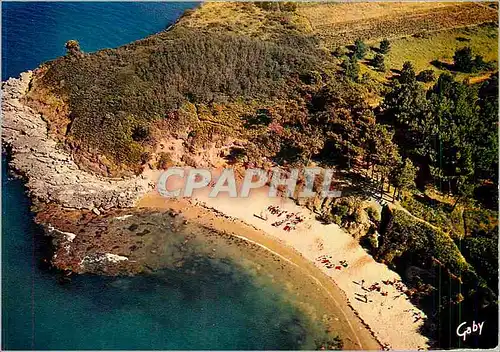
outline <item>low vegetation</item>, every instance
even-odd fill
[[[187,102],[194,104],[222,104],[238,100],[266,100],[289,96],[311,73],[321,67],[317,54],[303,48],[296,48],[229,34],[209,34],[180,28],[113,50],[103,50],[95,53],[76,56],[71,53],[48,64],[46,71],[37,84],[51,88],[53,95],[63,97],[70,106],[71,114],[66,136],[109,155],[118,163],[129,165],[137,164],[144,150],[145,136],[138,138],[138,131],[147,131],[151,123],[159,120],[175,118],[177,111]]]
[[[303,16],[311,23],[312,32],[317,34],[328,46],[351,45],[358,37],[367,42],[378,42],[385,38],[392,39],[430,34],[437,31],[489,22],[497,23],[498,17],[496,8],[477,3],[428,3],[424,2],[416,3],[383,4],[375,2],[352,5],[348,4],[334,4],[330,3],[318,4],[305,4],[298,7],[297,14]],[[417,57],[410,54],[405,57]],[[400,66],[402,62],[396,64]]]
[[[407,193],[400,203],[407,209],[410,209],[412,213],[419,218],[424,219],[429,223],[437,227],[447,234],[452,238],[457,239],[463,238],[465,234],[463,216],[463,209],[456,209],[450,213],[451,206],[434,200],[430,198],[424,193]]]
[[[399,70],[405,62],[411,58],[412,63],[416,71],[432,70],[436,76],[446,72],[453,72],[458,82],[469,77],[483,76],[482,72],[495,70],[498,50],[498,32],[496,23],[488,23],[472,27],[451,29],[435,32],[426,32],[419,34],[390,40],[391,48],[385,56],[385,62],[388,69]],[[474,56],[480,56],[488,65],[475,72],[463,72],[453,67],[455,51],[465,47],[470,47]],[[375,50],[367,54],[367,60],[372,59],[377,52]],[[371,74],[380,79],[386,77],[373,70]],[[372,70],[368,64],[365,69]]]

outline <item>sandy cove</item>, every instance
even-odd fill
[[[367,292],[354,282],[365,281],[365,287],[383,280],[399,279],[398,275],[385,266],[374,261],[351,236],[335,225],[324,225],[315,220],[314,214],[304,208],[297,206],[292,200],[280,198],[269,198],[265,189],[252,193],[248,199],[208,198],[208,189],[196,193],[193,199],[231,218],[240,220],[250,226],[243,227],[214,212],[206,212],[200,220],[211,219],[213,227],[228,232],[255,242],[301,267],[326,287],[346,318],[346,325],[353,334],[354,347],[365,349],[376,349],[380,348],[351,310],[349,304],[369,327],[378,341],[395,349],[414,349],[427,347],[427,339],[417,332],[422,321],[415,322],[415,313],[422,315],[403,295],[392,286],[382,286],[388,296],[382,296],[378,291]],[[56,142],[47,137],[47,127],[41,116],[22,104],[20,100],[27,90],[31,73],[25,73],[18,79],[12,79],[3,84],[4,102],[1,107],[4,117],[2,124],[4,141],[11,146],[13,158],[10,165],[28,178],[27,186],[32,196],[45,201],[52,201],[70,208],[83,209],[107,209],[115,207],[130,207],[139,199],[139,206],[154,208],[175,207],[175,202],[161,197],[155,192],[146,193],[150,184],[155,184],[160,172],[148,170],[141,176],[123,180],[109,180],[81,171],[68,154],[56,148]],[[277,205],[290,212],[302,214],[305,218],[293,231],[287,232],[281,227],[270,226],[276,219],[270,214],[267,221],[255,217],[271,205]],[[349,265],[341,270],[329,269],[315,259],[322,255],[331,255],[335,264],[344,259]],[[357,293],[367,296],[368,303],[357,300]],[[186,208],[186,204],[179,203],[182,209]],[[190,208],[204,210],[203,206]],[[345,294],[336,288],[334,281]],[[258,236],[254,230],[261,231]]]
[[[315,214],[303,207],[296,205],[293,200],[284,198],[268,198],[267,188],[252,190],[248,198],[230,198],[221,194],[216,198],[208,198],[209,188],[195,191],[190,201],[164,198],[155,191],[149,193],[138,202],[138,207],[157,208],[174,208],[182,211],[185,216],[218,230],[227,232],[257,243],[295,265],[304,267],[308,275],[313,275],[318,283],[328,290],[333,299],[337,301],[350,325],[350,330],[356,335],[357,343],[363,349],[380,349],[372,337],[362,333],[365,324],[379,343],[387,348],[401,350],[427,349],[429,341],[419,331],[425,314],[411,303],[407,297],[393,285],[384,285],[382,281],[402,280],[400,276],[386,266],[375,261],[359,244],[352,236],[335,224],[324,225],[315,219]],[[290,213],[298,214],[305,219],[290,231],[285,231],[283,226],[271,226],[277,221],[285,218],[286,213],[279,217],[267,211],[269,206],[276,206]],[[329,260],[336,265],[329,268],[318,259],[324,255],[333,257]],[[159,172],[148,172],[148,178],[154,182],[159,176]],[[379,283],[381,290],[365,290],[375,283]],[[340,265],[340,261],[346,261],[347,267]],[[173,185],[169,182],[167,186],[170,190]],[[267,221],[254,215],[263,216]],[[364,281],[364,290],[360,284]]]

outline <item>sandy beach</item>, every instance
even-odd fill
[[[429,340],[418,332],[423,323],[424,313],[414,306],[402,292],[404,288],[399,275],[384,265],[376,262],[359,244],[352,236],[335,224],[325,225],[316,220],[314,214],[305,208],[297,205],[290,199],[280,197],[274,198],[268,197],[266,188],[252,190],[248,198],[229,198],[221,193],[217,198],[208,198],[209,188],[195,191],[191,199],[166,199],[153,190],[139,201],[138,207],[157,208],[170,208],[181,210],[185,216],[220,231],[224,231],[257,243],[293,265],[300,266],[307,274],[312,276],[322,289],[326,289],[343,313],[349,330],[355,342],[353,348],[362,349],[380,349],[380,345],[392,349],[427,349]],[[159,177],[159,172],[150,172],[147,177],[153,182]],[[293,224],[293,219],[301,219],[297,224]],[[366,334],[366,326],[370,330],[371,334]],[[389,281],[397,284],[384,284]]]

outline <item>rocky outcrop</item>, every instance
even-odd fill
[[[137,209],[114,209],[98,216],[94,212],[87,210],[71,210],[65,209],[55,204],[44,205],[43,210],[37,214],[35,220],[45,228],[45,233],[51,237],[54,249],[51,259],[51,264],[62,270],[77,273],[91,273],[105,275],[129,275],[149,270],[153,270],[181,265],[186,256],[192,256],[194,236],[204,230],[195,224],[188,223],[180,214],[170,211],[152,211]]]
[[[29,107],[23,104],[22,99],[28,90],[32,76],[32,72],[26,72],[18,79],[12,78],[2,84],[3,101],[2,106],[2,140],[11,150],[11,159],[10,164],[15,170],[26,178],[28,189],[32,198],[45,203],[54,202],[66,208],[81,209],[102,209],[132,207],[138,199],[148,191],[149,187],[147,178],[140,176],[116,180],[108,179],[81,170],[68,153],[58,146],[57,142],[48,136],[48,127],[42,116]]]

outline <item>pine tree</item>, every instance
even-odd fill
[[[365,43],[360,39],[356,39],[355,44],[354,52],[354,56],[358,59],[363,59],[365,56],[367,51],[367,47]]]
[[[414,165],[410,159],[406,158],[403,163],[402,163],[396,168],[395,168],[391,178],[393,183],[395,187],[393,195],[393,201],[396,197],[396,192],[398,193],[398,197],[401,191],[406,191],[411,189],[415,187],[415,182],[416,174],[418,170]]]
[[[454,64],[455,68],[459,71],[466,72],[472,72],[474,66],[472,50],[470,47],[463,47],[465,48],[458,49],[456,50],[453,58],[454,60]]]
[[[388,39],[383,39],[380,44],[380,52],[383,54],[387,54],[390,50],[390,41],[389,43]]]
[[[435,75],[433,70],[429,69],[428,70],[424,70],[419,73],[416,77],[417,80],[426,83],[433,82],[435,79]]]
[[[376,54],[373,60],[373,66],[379,71],[385,71],[385,67],[384,56],[380,54]]]
[[[416,80],[416,76],[414,68],[410,61],[405,61],[403,65],[401,72],[398,78],[398,81],[402,84],[408,84],[410,85],[415,84]]]
[[[359,73],[360,69],[359,64],[355,56],[353,56],[350,58],[345,60],[343,65],[345,69],[345,73],[348,78],[355,82],[357,82],[359,78]]]

